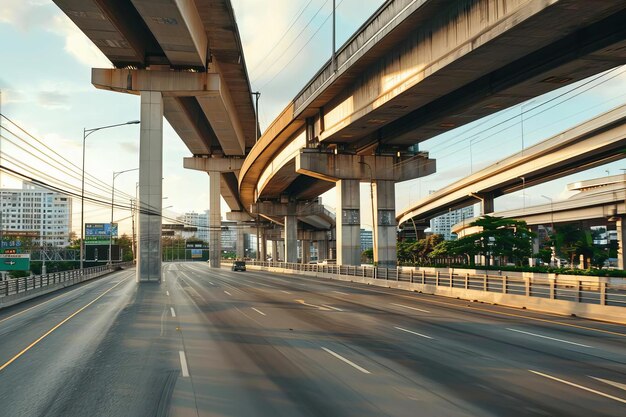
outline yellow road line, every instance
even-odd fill
[[[76,311],[59,323],[49,330],[12,358],[1,366],[0,367],[1,372],[3,370],[20,357],[46,337],[58,328],[91,305],[108,293],[121,284],[126,281],[126,278],[113,286],[100,295],[90,302]]]

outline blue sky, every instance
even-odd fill
[[[96,90],[90,83],[90,68],[111,66],[102,55],[50,0],[1,0],[0,5],[0,88],[2,92],[2,112],[71,161],[81,164],[82,129],[139,119],[139,101],[137,96]],[[260,119],[262,128],[266,127],[328,58],[331,51],[331,0],[272,0],[272,8],[263,0],[233,0],[253,90],[261,90]],[[520,114],[519,107],[502,112],[472,131],[472,124],[423,143],[420,147],[438,161],[438,174],[396,185],[397,210],[465,175],[520,150],[522,140],[520,119],[511,121],[509,130],[486,129],[513,114]],[[572,98],[549,110],[540,107],[524,114],[524,145],[528,146],[609,109],[626,102],[626,77],[621,69],[597,80],[597,86]],[[208,176],[202,172],[183,170],[182,159],[190,153],[166,122],[164,142],[164,206],[172,206],[166,214],[171,216],[188,211],[202,211],[208,208]],[[112,172],[138,167],[137,147],[139,130],[137,125],[97,132],[88,138],[86,157],[87,172],[110,185]],[[337,45],[341,45],[381,4],[382,0],[344,0],[337,2]],[[543,194],[558,199],[565,197],[564,188],[567,183],[577,180],[618,173],[626,164],[620,161],[543,185],[526,189],[526,206],[544,203]],[[86,222],[109,222],[110,209],[87,205]],[[116,188],[133,195],[138,175],[132,171],[116,179]],[[522,207],[521,192],[496,200],[496,209]],[[20,154],[20,150],[3,140],[2,153],[25,160],[35,168],[39,162]],[[362,184],[362,222],[367,225],[370,218],[368,185]],[[3,186],[18,186],[18,182],[3,173],[0,181]],[[334,191],[324,196],[324,202],[334,207]],[[527,111],[548,99],[543,97],[524,107]],[[73,222],[77,231],[79,211],[76,203]],[[472,140],[472,168],[469,162],[469,144]],[[116,220],[128,216],[120,210],[115,215]],[[129,230],[130,222],[124,221],[121,230]],[[126,204],[127,200],[120,195],[118,204]],[[79,186],[74,179],[67,179],[72,185]],[[293,22],[292,29],[283,36]],[[621,71],[621,75],[607,79]]]

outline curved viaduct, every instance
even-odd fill
[[[420,142],[503,109],[626,62],[626,2],[611,0],[563,0],[557,1],[529,0],[398,0],[387,2],[337,51],[335,60],[329,60],[269,127],[247,156],[239,173],[239,197],[245,209],[253,214],[267,208],[284,220],[286,243],[286,261],[296,260],[297,204],[314,198],[333,187],[337,188],[337,261],[341,264],[360,264],[359,228],[359,181],[371,182],[373,187],[375,261],[383,267],[396,264],[395,182],[432,174],[436,163],[418,149]]]

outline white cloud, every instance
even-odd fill
[[[37,27],[44,26],[48,19],[53,15],[55,6],[48,2],[37,0],[2,0],[0,3],[0,22],[8,23],[23,31],[27,31]]]
[[[70,109],[69,100],[69,95],[65,93],[58,91],[42,91],[37,94],[38,102],[41,106],[51,109],[59,108]]]
[[[88,67],[107,68],[113,67],[111,63],[105,56],[89,39],[68,17],[61,12],[53,18],[50,28],[52,32],[65,38],[65,51],[74,57],[81,63]]]
[[[41,28],[65,39],[65,51],[82,64],[89,67],[111,67],[111,64],[104,55],[76,26],[56,5],[49,1],[35,0],[1,0],[0,5],[0,22],[7,23],[22,31],[29,31]]]

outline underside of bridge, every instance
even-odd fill
[[[436,0],[414,2],[408,1],[388,1],[336,52],[336,60],[327,62],[266,131],[243,163],[239,178],[240,197],[245,207],[259,201],[307,201],[334,187],[337,191],[337,263],[355,264],[359,262],[356,238],[360,225],[358,182],[372,183],[375,209],[374,242],[375,261],[382,265],[395,264],[395,210],[393,183],[435,173],[435,162],[418,149],[420,142],[534,97],[626,63],[626,4],[620,1],[602,0],[595,2],[568,0],[549,2],[534,0]]]
[[[232,210],[240,211],[243,207],[238,197],[236,169],[215,170],[230,161],[236,166],[254,144],[258,130],[242,46],[230,0],[208,0],[190,1],[168,0],[157,1],[145,0],[55,0],[56,5],[79,27],[113,64],[113,69],[92,69],[92,83],[98,88],[141,96],[141,121],[139,203],[140,211],[137,281],[160,281],[161,262],[162,158],[162,116],[166,118],[195,158],[219,161],[217,165],[206,166],[210,179],[210,217],[211,265],[220,265],[220,235],[221,231],[220,192]]]

